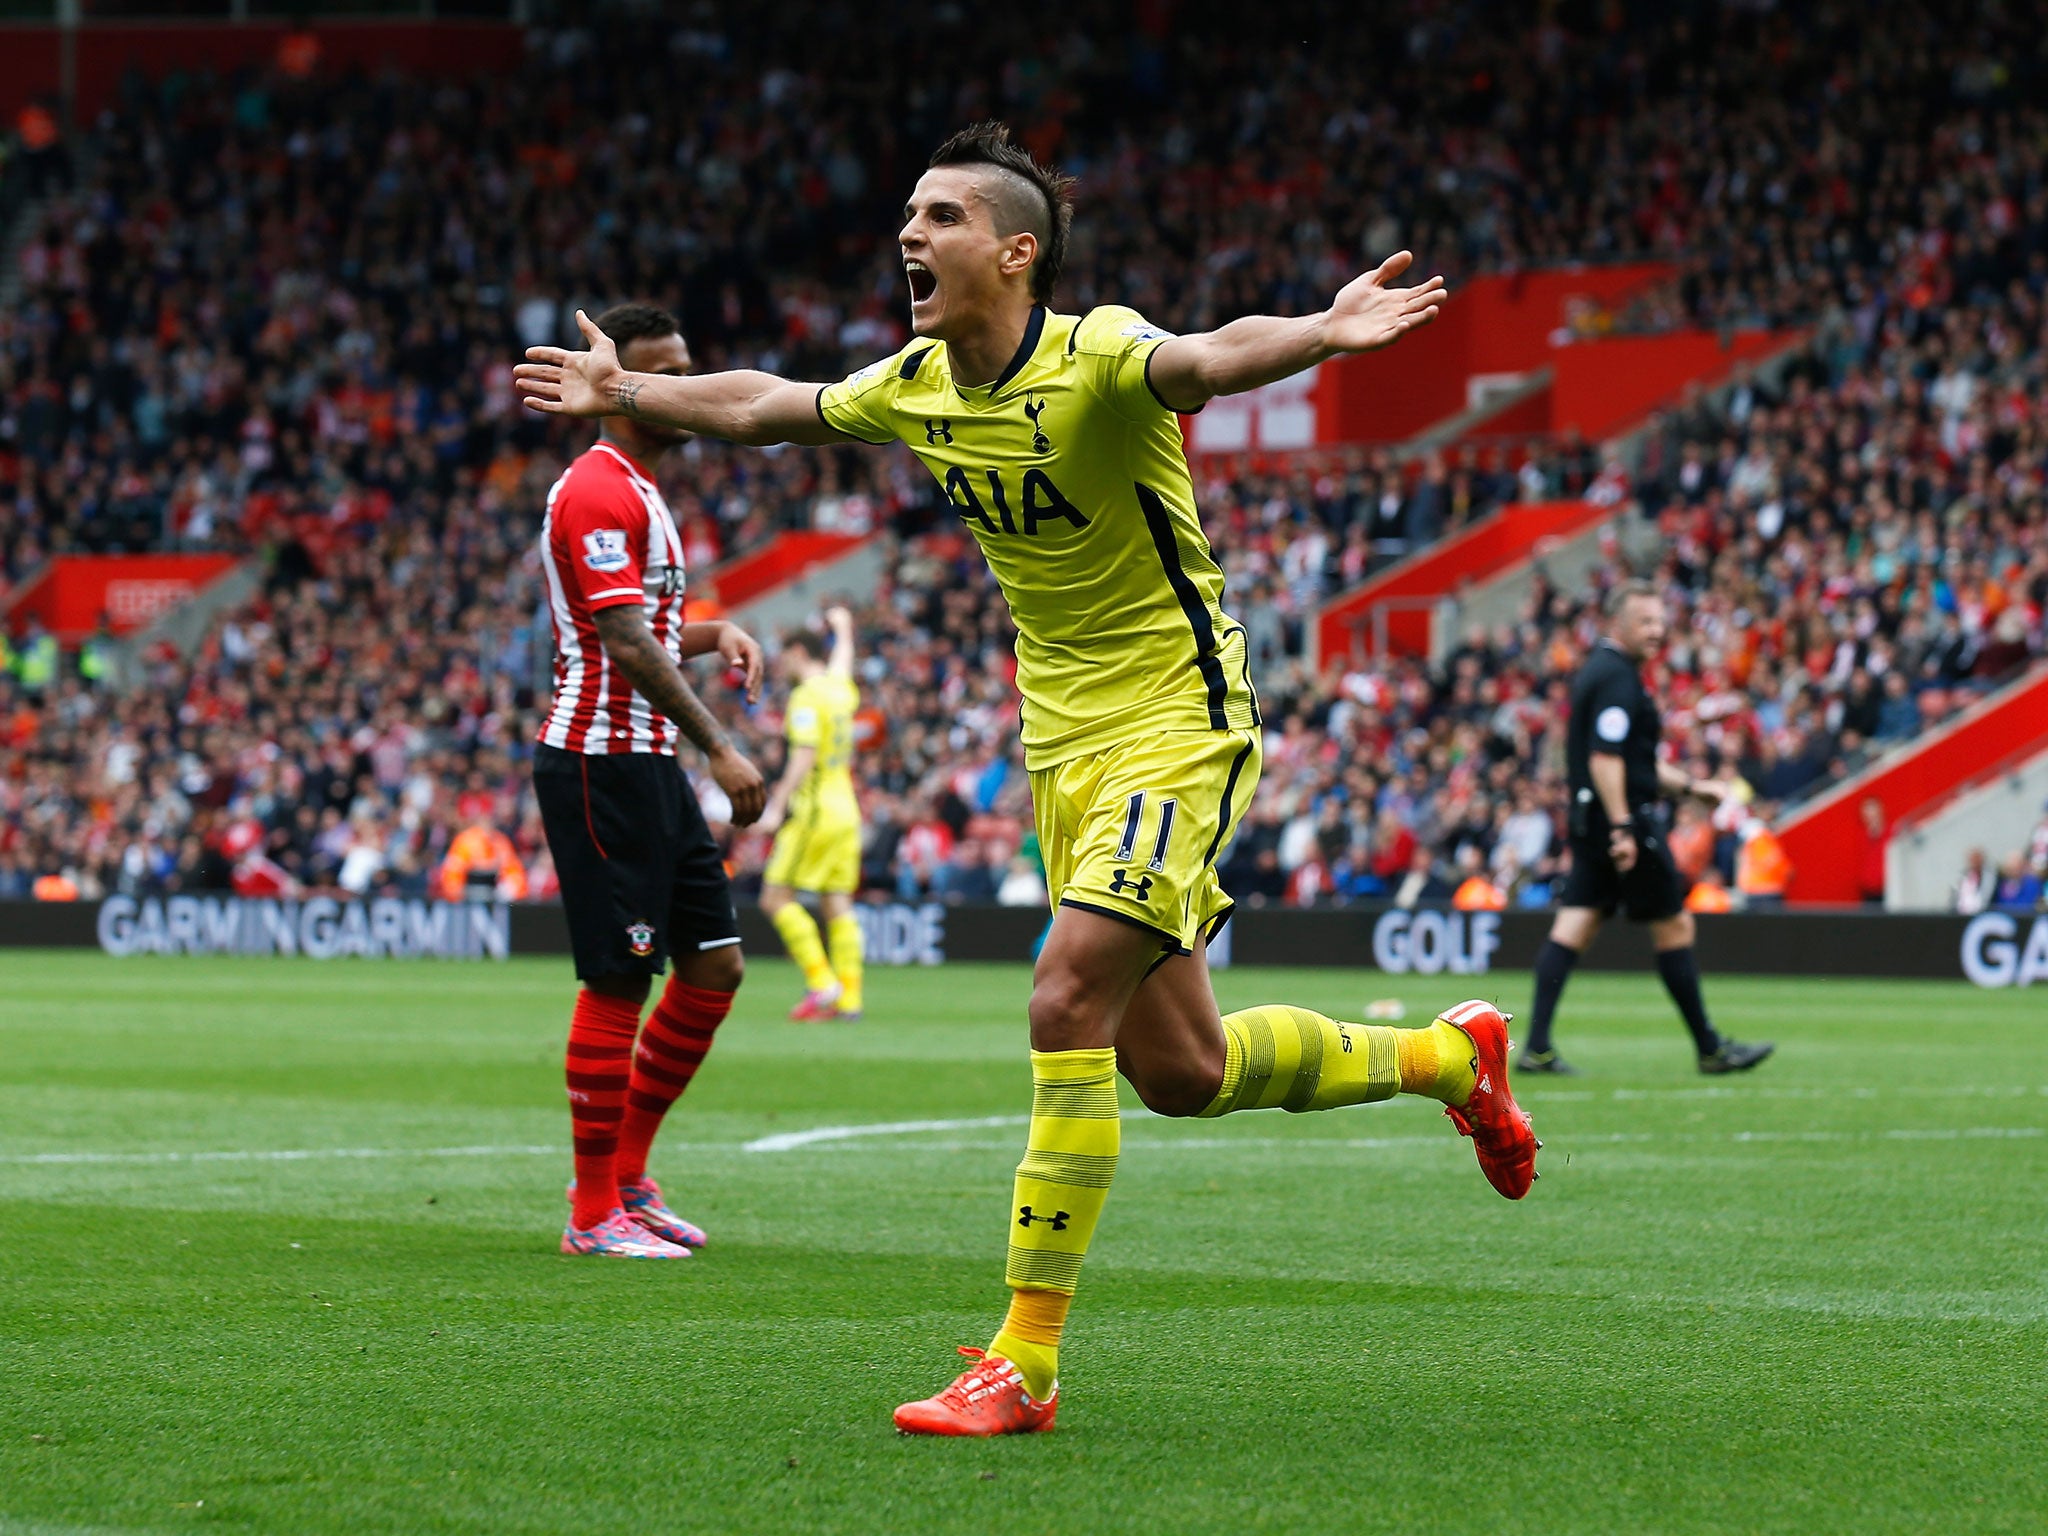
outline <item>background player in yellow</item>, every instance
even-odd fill
[[[1059,1335],[1119,1156],[1118,1072],[1154,1112],[1185,1117],[1268,1107],[1314,1111],[1412,1092],[1440,1098],[1500,1193],[1520,1199],[1533,1180],[1536,1140],[1507,1086],[1505,1017],[1484,1002],[1463,1003],[1415,1031],[1347,1023],[1283,1004],[1220,1015],[1207,972],[1205,945],[1230,913],[1214,867],[1258,781],[1260,722],[1241,630],[1222,608],[1223,578],[1197,517],[1176,413],[1292,375],[1335,355],[1387,346],[1435,317],[1445,293],[1441,278],[1398,289],[1405,251],[1343,287],[1326,310],[1294,318],[1249,316],[1202,335],[1168,336],[1128,309],[1101,307],[1080,318],[1051,310],[1071,222],[1070,181],[1034,163],[998,124],[982,124],[942,144],[908,200],[899,237],[915,339],[898,354],[826,387],[744,370],[670,379],[624,372],[604,334],[579,314],[588,351],[532,348],[514,376],[535,409],[585,416],[624,413],[747,444],[903,441],[928,466],[989,561],[1015,618],[1023,738],[1055,915],[1036,968],[1029,1017],[1034,1093],[1031,1123],[1008,1217],[1010,1309],[998,1333],[951,1387],[895,1412],[904,1432],[977,1435],[1050,1429],[1056,1409]],[[1289,1174],[1270,1193],[1287,1199]]]
[[[805,977],[806,994],[789,1015],[793,1020],[858,1019],[862,1010],[862,931],[851,904],[860,876],[860,822],[851,764],[859,690],[853,679],[853,619],[846,607],[832,607],[825,616],[831,635],[829,653],[817,637],[801,631],[786,640],[777,665],[791,685],[786,714],[787,757],[760,824],[776,836],[764,874],[760,903]],[[826,926],[826,940],[796,895],[797,891],[817,895]]]

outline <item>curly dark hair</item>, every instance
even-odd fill
[[[644,302],[628,302],[611,306],[596,318],[595,322],[621,352],[631,342],[644,339],[657,339],[680,333],[680,328],[674,316],[662,308]]]

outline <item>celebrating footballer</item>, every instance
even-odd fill
[[[533,409],[758,444],[904,443],[928,467],[989,562],[1015,620],[1022,735],[1054,918],[1037,965],[1028,1016],[1034,1096],[1027,1145],[1006,1214],[1008,1315],[949,1388],[896,1409],[895,1424],[908,1434],[985,1435],[1051,1429],[1057,1409],[1060,1334],[1118,1162],[1117,1073],[1156,1114],[1203,1117],[1271,1107],[1299,1113],[1416,1094],[1440,1100],[1496,1190],[1514,1200],[1530,1189],[1539,1142],[1508,1089],[1506,1017],[1487,1002],[1463,1002],[1417,1030],[1344,1022],[1286,1003],[1221,1014],[1210,984],[1205,947],[1231,914],[1214,865],[1259,781],[1261,720],[1244,630],[1224,608],[1223,577],[1198,518],[1178,417],[1339,356],[1388,346],[1434,319],[1447,293],[1441,278],[1395,287],[1411,260],[1403,251],[1345,286],[1323,312],[1298,318],[1247,317],[1202,335],[1172,336],[1127,307],[1103,306],[1077,317],[1050,309],[1068,239],[1071,184],[985,123],[942,144],[909,197],[899,238],[915,339],[898,353],[825,386],[745,370],[694,376],[636,367],[612,335],[579,314],[587,351],[532,347],[515,377]],[[1276,1176],[1271,1199],[1288,1199],[1287,1177]]]

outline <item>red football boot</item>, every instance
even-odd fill
[[[824,1022],[833,1020],[836,1016],[840,991],[836,988],[806,992],[801,1000],[793,1007],[788,1016],[792,1022]]]
[[[1462,1135],[1472,1138],[1481,1170],[1499,1194],[1514,1201],[1526,1196],[1536,1176],[1535,1157],[1542,1144],[1535,1136],[1529,1116],[1515,1103],[1509,1083],[1508,1056],[1512,1044],[1507,1035],[1508,1016],[1483,1000],[1468,1000],[1437,1016],[1466,1034],[1474,1045],[1476,1086],[1464,1106],[1446,1106],[1445,1112]]]
[[[958,1352],[976,1363],[935,1397],[898,1406],[894,1414],[894,1423],[901,1433],[981,1437],[1053,1430],[1059,1395],[1056,1382],[1048,1399],[1038,1403],[1025,1390],[1021,1373],[1010,1361],[964,1345]]]

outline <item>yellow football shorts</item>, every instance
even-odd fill
[[[1215,865],[1254,794],[1262,764],[1258,732],[1254,731],[1171,732],[1136,740],[1031,773],[1035,818],[1052,903],[1107,915],[1157,933],[1167,953],[1192,954],[1196,938],[1214,936],[1234,905],[1221,888]]]
[[[777,832],[763,876],[764,884],[817,893],[851,894],[858,889],[861,845],[859,820],[813,809],[796,811]]]

